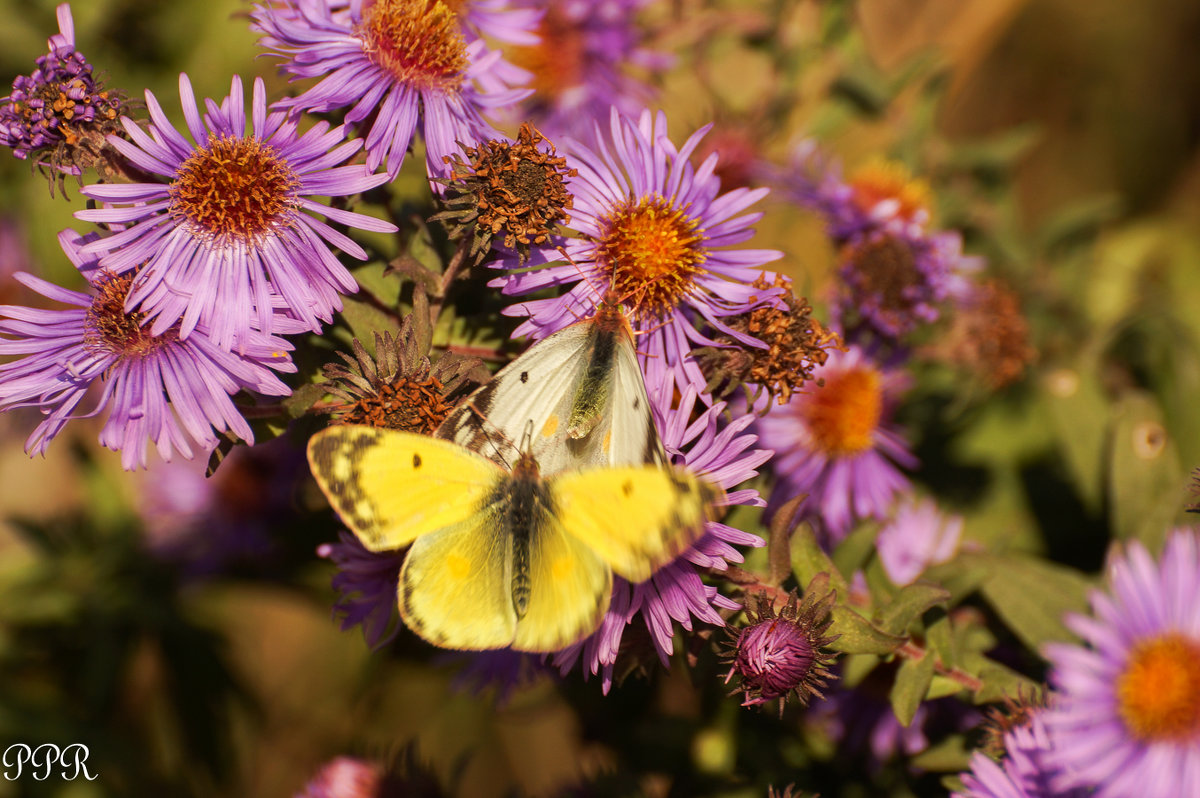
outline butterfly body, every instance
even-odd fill
[[[308,445],[311,470],[336,511],[369,550],[382,551],[411,545],[400,572],[398,600],[402,620],[427,641],[448,648],[475,650],[509,647],[528,652],[558,651],[595,630],[608,608],[614,571],[633,582],[642,581],[700,537],[721,492],[688,472],[666,466],[606,467],[567,471],[546,476],[531,453],[520,454],[510,470],[462,446],[419,435],[367,427],[341,426],[318,432]]]

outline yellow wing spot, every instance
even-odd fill
[[[557,581],[561,581],[570,576],[574,570],[572,558],[563,557],[555,559],[551,566],[550,571],[551,577]]]
[[[611,426],[606,433],[602,443],[602,448],[603,452],[607,455],[610,451],[612,435],[612,431]]]
[[[548,417],[541,431],[542,437],[547,438],[553,436],[558,429],[559,425],[559,419],[556,413],[551,413]]]
[[[461,580],[466,580],[471,574],[471,563],[469,559],[461,555],[453,554],[446,557],[446,567],[450,574],[455,578]]]

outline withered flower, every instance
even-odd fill
[[[570,221],[568,210],[573,207],[573,199],[565,184],[566,178],[576,176],[576,170],[568,167],[564,158],[557,156],[553,144],[527,123],[523,123],[515,143],[504,140],[488,140],[475,147],[461,145],[466,159],[457,153],[446,159],[451,171],[450,178],[437,181],[446,185],[444,203],[447,209],[430,218],[445,223],[452,240],[471,235],[470,258],[474,261],[487,253],[495,239],[500,238],[506,248],[516,251],[522,263],[529,258],[531,246],[545,244],[558,224]]]

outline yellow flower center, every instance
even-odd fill
[[[879,159],[870,161],[856,171],[849,181],[857,205],[866,212],[884,200],[894,200],[899,204],[898,216],[911,219],[919,212],[928,211],[930,190],[928,184],[922,180],[913,179],[906,167],[899,163]]]
[[[447,3],[443,0],[374,0],[365,8],[359,36],[363,39],[367,55],[377,65],[391,73],[397,81],[420,90],[433,89],[449,92],[459,89],[468,63],[465,45],[455,8],[463,5],[463,1]]]
[[[169,189],[172,216],[187,222],[195,232],[221,245],[232,243],[257,244],[278,226],[288,224],[296,204],[294,192],[300,182],[287,162],[278,156],[274,148],[253,137],[235,138],[210,134],[207,145],[196,149],[180,167]]]
[[[691,288],[696,277],[704,273],[705,250],[701,245],[705,237],[697,222],[669,201],[656,195],[621,205],[601,222],[602,236],[596,243],[596,260],[610,271],[613,290],[629,304],[635,316],[642,318],[661,318],[674,309]]]
[[[828,456],[845,456],[857,454],[871,448],[882,410],[883,401],[879,371],[868,367],[857,367],[849,370],[824,376],[824,385],[801,397],[799,408],[807,424],[814,445]]]
[[[148,326],[142,326],[146,315],[137,311],[127,313],[124,306],[133,282],[133,274],[102,276],[95,286],[97,293],[86,313],[84,341],[89,348],[125,358],[136,358],[149,354],[175,338],[174,328],[159,336],[152,335]]]
[[[567,90],[584,83],[584,64],[583,31],[555,5],[551,5],[543,16],[538,32],[540,40],[537,44],[513,48],[511,58],[514,64],[532,73],[533,77],[530,86],[537,94],[550,99],[555,99]]]
[[[1190,740],[1200,734],[1200,644],[1175,632],[1139,643],[1133,650],[1126,666],[1117,683],[1118,712],[1133,736],[1145,742]]]

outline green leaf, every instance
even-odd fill
[[[1076,571],[1029,556],[984,554],[978,556],[988,564],[991,575],[981,588],[981,593],[1005,623],[1027,646],[1036,651],[1046,641],[1075,639],[1061,621],[1066,612],[1083,612],[1086,608],[1086,592],[1091,583]]]
[[[869,654],[884,655],[892,652],[907,641],[906,637],[895,636],[881,630],[854,610],[844,606],[835,606],[831,611],[832,623],[828,633],[840,635],[829,647],[833,650],[849,654]]]
[[[973,750],[967,746],[963,735],[953,735],[934,744],[909,760],[911,766],[927,772],[950,773],[957,773],[966,770],[970,764],[970,758]]]
[[[885,632],[895,635],[903,635],[912,623],[926,611],[940,604],[944,604],[950,597],[949,592],[936,585],[919,582],[905,586],[899,591],[890,603],[881,610],[878,626]]]
[[[889,698],[894,712],[901,725],[906,727],[910,725],[921,702],[928,692],[934,673],[934,658],[927,654],[919,659],[904,659],[898,668]]]
[[[1088,510],[1099,515],[1103,494],[1104,472],[1104,455],[1110,410],[1098,377],[1099,371],[1097,358],[1085,355],[1074,368],[1059,368],[1047,374],[1043,381],[1045,389],[1043,396],[1057,444],[1062,453],[1075,485]]]
[[[927,647],[945,665],[953,667],[957,664],[958,656],[954,643],[953,631],[949,615],[939,610],[934,618],[926,624],[925,633],[925,639]]]
[[[281,403],[288,418],[293,419],[300,418],[318,401],[326,394],[322,384],[308,383],[294,390],[292,394]]]
[[[929,700],[955,695],[968,689],[959,682],[946,676],[935,674],[929,687],[926,697]]]
[[[1015,698],[1022,695],[1038,695],[1041,690],[1040,685],[1021,674],[1008,668],[981,655],[975,655],[967,660],[965,669],[972,673],[984,684],[974,695],[975,704],[992,703],[1002,701],[1007,697]]]
[[[806,523],[800,525],[793,535],[791,543],[791,556],[794,576],[799,584],[808,585],[816,575],[823,572],[828,574],[831,588],[837,592],[836,602],[845,602],[849,595],[848,584],[840,571],[817,542],[811,526]]]
[[[1184,470],[1179,462],[1177,451],[1165,428],[1161,409],[1151,394],[1131,392],[1118,402],[1112,432],[1111,457],[1109,463],[1109,485],[1110,507],[1114,532],[1119,537],[1140,539],[1154,550],[1158,548],[1177,511],[1184,484]]]
[[[374,334],[378,333],[391,332],[394,336],[398,330],[397,320],[373,304],[350,298],[343,298],[344,307],[340,315],[350,330],[353,337],[358,339],[372,356],[374,356]]]

